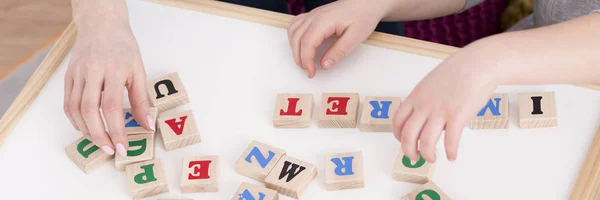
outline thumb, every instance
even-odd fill
[[[341,36],[325,53],[322,58],[321,62],[321,66],[325,69],[329,69],[339,62],[351,52],[362,40],[357,36],[355,31],[348,29]]]
[[[128,95],[131,106],[134,119],[143,127],[147,130],[155,131],[155,125],[154,118],[151,114],[151,112],[157,113],[156,108],[149,108],[148,93],[146,89],[146,74],[143,67],[138,67],[139,70],[134,70],[134,74],[132,76],[131,81],[127,83]]]

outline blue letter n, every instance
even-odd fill
[[[378,101],[370,101],[369,103],[372,105],[373,109],[371,112],[371,117],[376,118],[381,118],[385,119],[389,118],[389,110],[390,106],[392,103],[392,101],[381,101],[381,106]]]
[[[483,109],[481,109],[477,116],[484,116],[485,113],[488,108],[489,108],[493,115],[496,116],[500,115],[501,114],[500,111],[499,112],[501,98],[494,98],[495,102],[496,100],[496,105],[494,105],[492,99],[489,99],[489,100]]]
[[[332,158],[331,160],[336,166],[335,171],[334,169],[335,174],[339,176],[354,175],[352,164],[354,158],[353,156],[351,157],[344,157],[342,158],[344,162],[343,164],[342,161],[340,158]]]
[[[246,162],[251,163],[252,163],[251,158],[252,157],[254,157],[258,162],[262,168],[265,168],[275,155],[275,153],[271,151],[268,152],[269,155],[266,159],[265,157],[259,149],[255,146],[248,155],[245,159]]]

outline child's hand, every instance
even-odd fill
[[[419,152],[429,162],[434,162],[436,158],[435,148],[442,130],[445,130],[445,144],[447,159],[454,161],[457,156],[458,145],[463,129],[484,105],[489,97],[494,91],[498,84],[497,71],[493,59],[487,58],[483,49],[474,44],[460,51],[447,59],[425,77],[415,88],[395,112],[393,120],[393,128],[394,136],[401,142],[402,150],[410,159],[416,162],[419,158]]]
[[[294,60],[299,67],[305,70],[309,78],[314,77],[316,73],[315,64],[315,50],[325,39],[334,35],[340,37],[335,43],[324,55],[320,62],[323,69],[329,69],[337,63],[353,50],[357,45],[366,39],[375,29],[378,23],[383,17],[385,13],[385,6],[380,3],[376,3],[371,0],[341,0],[317,8],[308,13],[299,15],[293,19],[288,31],[289,42],[292,49]]]

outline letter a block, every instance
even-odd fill
[[[323,93],[321,102],[317,115],[318,128],[356,128],[357,120],[357,116],[360,98],[358,93]]]
[[[312,117],[313,103],[313,98],[312,94],[278,94],[276,99],[273,122],[275,128],[306,128],[310,126],[311,121]]]
[[[181,189],[183,193],[211,192],[219,192],[219,156],[202,156],[200,157],[188,157],[184,158],[183,165],[181,180]]]
[[[508,128],[509,110],[509,103],[508,94],[495,94],[490,97],[487,101],[484,107],[478,112],[476,118],[472,119],[470,124],[470,128],[475,130],[478,129],[503,129]]]
[[[364,188],[364,182],[363,159],[362,152],[353,152],[347,153],[335,154],[327,156],[325,162],[325,173],[326,187],[328,191],[336,190],[340,190],[360,188]]]
[[[149,82],[147,86],[147,91],[149,95],[151,106],[157,107],[159,112],[161,112],[189,103],[189,99],[185,88],[177,72],[175,72],[165,76],[155,79]]]
[[[437,185],[432,182],[428,182],[417,189],[408,194],[404,196],[401,200],[451,200]]]
[[[519,122],[520,128],[535,128],[554,127],[558,125],[557,113],[555,97],[555,92],[539,92],[537,93],[521,93],[518,95],[519,111]]]
[[[129,148],[127,152],[127,156],[125,157],[119,155],[115,156],[115,168],[121,171],[125,170],[126,165],[132,164],[137,162],[150,160],[154,158],[154,134],[141,134],[137,135],[128,135],[129,144]]]
[[[421,156],[417,162],[412,162],[411,159],[404,155],[401,149],[394,164],[392,174],[394,180],[398,181],[402,181],[414,183],[419,184],[423,184],[431,180],[434,170],[435,164],[429,163]]]
[[[265,179],[265,184],[267,188],[275,190],[284,195],[294,198],[299,199],[306,190],[311,183],[313,182],[317,175],[317,169],[313,164],[290,157],[284,156],[275,166],[273,170],[269,173]]]
[[[126,172],[131,194],[132,199],[140,199],[168,192],[168,183],[162,163],[161,159],[156,159],[128,165],[126,167]]]
[[[195,118],[192,111],[188,110],[181,113],[173,115],[169,115],[161,116],[158,120],[158,125],[162,138],[164,146],[167,151],[195,144],[200,142],[201,138],[197,127]]]
[[[141,134],[154,133],[154,131],[144,129],[135,119],[134,119],[132,111],[131,113],[131,108],[125,108],[127,109],[123,109],[123,113],[125,122],[125,130],[127,134]],[[155,123],[158,113],[158,109],[155,107],[150,107],[149,110],[149,114],[152,118]],[[156,129],[156,123],[152,124],[150,125]],[[143,120],[146,120],[146,116],[144,116]]]
[[[82,137],[76,141],[65,148],[68,157],[83,171],[88,175],[103,164],[109,162],[114,157],[111,155],[109,155],[100,150],[100,149],[89,140],[84,137]]]
[[[359,129],[364,132],[392,132],[392,117],[396,109],[401,103],[401,98],[397,97],[375,97],[369,96],[364,99],[361,116],[359,120]]]
[[[272,170],[278,161],[286,154],[284,150],[268,145],[258,141],[253,141],[248,147],[244,153],[240,156],[235,165],[235,171],[239,174],[256,180],[264,183],[266,177]]]
[[[278,192],[261,186],[251,184],[246,182],[242,182],[238,189],[232,198],[232,200],[278,200],[279,198]]]

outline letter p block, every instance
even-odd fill
[[[140,199],[168,192],[168,183],[163,166],[161,159],[154,159],[152,160],[146,161],[128,165],[126,167],[126,172],[128,181],[131,193],[132,199]]]

